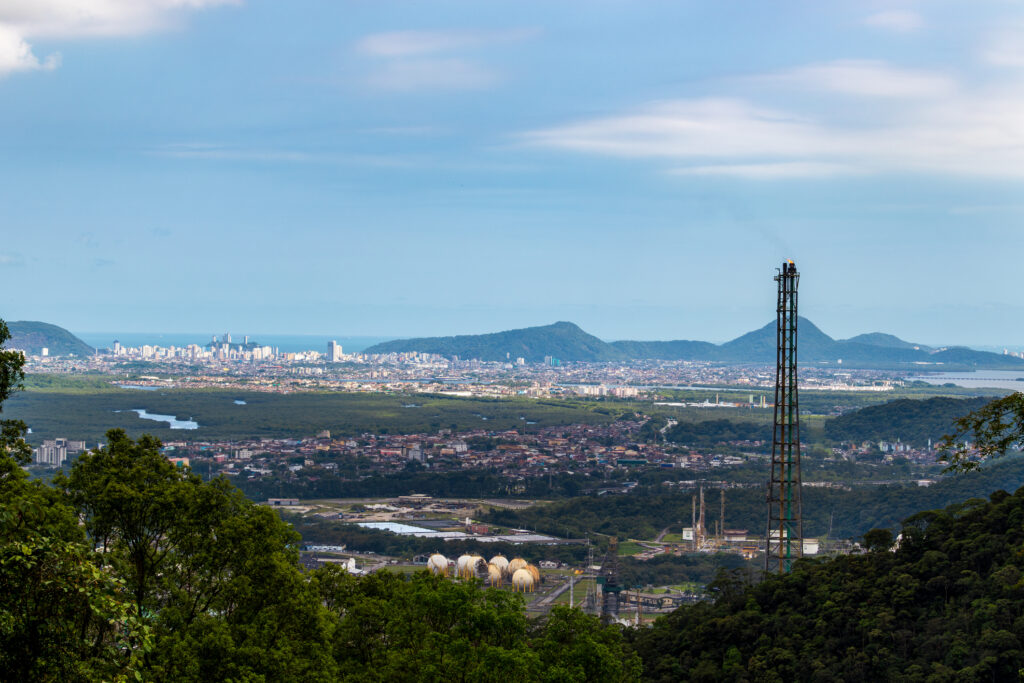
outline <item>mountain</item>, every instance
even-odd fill
[[[680,360],[731,363],[774,363],[776,355],[776,323],[772,322],[721,345],[692,340],[658,341],[623,340],[607,343],[587,333],[572,322],[559,322],[554,324],[487,334],[396,340],[370,346],[365,353],[420,352],[492,361],[514,360],[519,357],[536,363],[548,355],[566,361]],[[954,370],[987,369],[1024,370],[1024,359],[960,347],[935,350],[882,333],[863,334],[846,340],[835,340],[807,319],[798,319],[798,354],[801,363],[829,364],[855,368],[906,368]]]
[[[719,347],[709,342],[681,340],[677,341],[614,341],[610,345],[631,359],[693,360],[714,358]]]
[[[887,348],[898,348],[931,351],[934,349],[925,345],[905,341],[893,335],[879,332],[861,334],[843,341],[847,342],[856,343]]]
[[[47,323],[34,321],[13,321],[7,323],[12,337],[6,344],[7,348],[24,350],[29,355],[40,355],[44,347],[48,349],[49,356],[89,356],[96,352],[93,348],[67,330],[58,326]]]
[[[571,322],[558,322],[547,326],[533,327],[479,335],[465,335],[388,341],[369,347],[364,353],[377,354],[404,352],[418,352],[489,361],[515,360],[519,356],[530,362],[540,362],[547,356],[573,361],[598,361],[627,360],[628,356],[605,342],[587,333]]]
[[[899,399],[878,405],[868,406],[825,421],[824,433],[830,440],[857,443],[867,441],[898,441],[919,447],[925,447],[930,439],[933,444],[939,443],[943,436],[953,431],[954,422],[959,418],[981,408],[990,401],[990,397],[961,399],[948,397],[935,397],[921,400]]]

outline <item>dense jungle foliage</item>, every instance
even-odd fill
[[[955,421],[967,414],[979,409],[991,400],[987,398],[960,399],[947,397],[935,397],[922,400],[900,399],[881,405],[865,407],[827,421],[824,428],[826,436],[833,441],[860,443],[866,441],[876,442],[883,441],[894,442],[898,441],[918,447],[925,447],[929,440],[934,444],[938,444],[944,436],[951,432]]]
[[[514,593],[431,576],[425,571],[409,577],[385,572],[357,578],[331,566],[304,573],[298,562],[298,534],[271,509],[254,505],[222,478],[207,482],[167,462],[150,436],[135,442],[118,430],[110,431],[106,449],[79,457],[68,476],[57,475],[52,486],[27,480],[9,447],[0,460],[0,679],[43,681],[141,680],[164,681],[279,681],[508,680],[636,680],[639,660],[624,648],[620,629],[601,626],[597,619],[569,609],[558,609],[537,623],[526,620],[522,598]]]
[[[941,511],[921,512],[907,519],[895,547],[891,532],[872,533],[866,537],[872,552],[824,561],[800,560],[791,574],[748,586],[741,573],[723,574],[711,587],[718,600],[680,609],[656,622],[653,628],[633,633],[633,645],[644,661],[644,678],[655,681],[1016,681],[1024,663],[1024,488],[1012,495],[1000,490],[988,501],[972,499]]]

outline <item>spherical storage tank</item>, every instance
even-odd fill
[[[534,590],[535,582],[532,574],[524,568],[517,570],[512,576],[512,584],[514,589],[518,592],[531,592]]]
[[[506,573],[509,565],[509,561],[503,555],[499,554],[490,559],[490,564],[498,568],[501,572]]]
[[[488,571],[488,583],[492,586],[500,586],[502,581],[503,573],[504,573],[500,567],[492,562],[487,565]]]
[[[473,556],[466,554],[461,555],[456,562],[456,576],[465,578],[472,575],[474,560]]]
[[[528,565],[527,561],[521,558],[515,558],[508,563],[507,572],[508,576],[513,576],[515,572],[526,567]]]
[[[448,570],[448,560],[443,554],[435,553],[429,557],[427,564],[428,569],[435,575],[447,576]]]
[[[478,576],[482,578],[486,575],[487,569],[487,563],[481,556],[477,555],[464,554],[458,559],[456,567],[457,575],[462,578],[468,579],[473,578]]]

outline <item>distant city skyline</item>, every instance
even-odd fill
[[[602,339],[731,339],[774,319],[774,267],[792,257],[801,269],[801,312],[835,339],[879,330],[917,343],[1019,348],[1024,342],[1024,303],[1018,279],[1024,243],[1024,7],[1006,2],[864,2],[743,4],[700,2],[402,2],[194,0],[12,2],[0,4],[0,205],[4,206],[0,277],[9,291],[0,318],[51,322],[73,331],[188,329],[215,333],[349,335],[395,337],[476,334],[571,320]]]

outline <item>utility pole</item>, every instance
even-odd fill
[[[798,322],[797,295],[799,275],[793,261],[785,262],[774,279],[778,284],[777,313],[777,370],[776,377],[771,470],[767,493],[768,515],[766,537],[765,572],[786,573],[790,571],[795,560],[803,555],[799,411],[797,376],[797,326]]]

